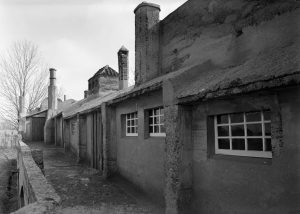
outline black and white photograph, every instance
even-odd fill
[[[76,0],[0,0],[0,214],[300,214],[300,0]]]

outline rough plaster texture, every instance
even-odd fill
[[[165,106],[165,115],[166,137],[166,162],[165,166],[166,184],[165,193],[166,213],[170,214],[173,213],[179,213],[180,211],[187,210],[190,205],[192,194],[192,163],[191,158],[192,154],[191,133],[191,126],[192,112],[190,108],[188,107],[174,105]]]
[[[299,165],[299,145],[297,144],[299,136],[297,130],[299,126],[299,109],[295,106],[299,106],[299,88],[280,91],[276,95],[269,92],[265,94],[254,94],[247,96],[205,102],[194,106],[192,124],[193,153],[192,157],[193,163],[193,209],[203,213],[295,213],[299,212],[300,193],[299,190],[300,185],[299,180],[300,176]],[[239,157],[220,155],[214,155],[214,146],[213,127],[209,125],[208,118],[213,115],[226,113],[257,110],[270,109],[272,113],[271,119],[272,121],[272,147],[273,155],[272,159]]]
[[[22,202],[20,201],[20,205],[24,203],[25,206],[13,213],[19,214],[36,213],[48,213],[59,205],[61,199],[56,193],[52,186],[48,182],[44,176],[41,170],[35,162],[36,159],[41,166],[41,158],[40,152],[33,152],[33,157],[31,154],[31,150],[27,145],[22,142],[20,142],[17,148],[18,152],[17,161],[17,167],[19,171],[18,186],[18,194],[20,195],[22,190],[24,194],[24,199],[20,198],[20,200],[25,200]]]
[[[135,84],[139,85],[158,76],[159,74],[159,14],[160,10],[158,6],[153,6],[153,4],[142,3],[135,9]]]
[[[65,151],[68,151],[70,148],[70,120],[64,120],[63,118],[63,137],[64,147]]]
[[[54,143],[55,139],[55,126],[54,119],[52,118],[48,119],[47,119],[45,123],[44,130],[44,141],[46,144],[50,144]]]
[[[118,58],[119,76],[119,90],[121,90],[128,87],[128,79],[129,65],[128,58],[129,52],[123,45],[122,47],[118,52]]]
[[[55,145],[60,146],[58,147],[62,147],[64,146],[63,143],[63,120],[62,115],[58,115],[60,116],[55,117]]]
[[[299,20],[289,17],[290,24],[286,26],[282,24],[280,28],[267,24],[271,19],[278,20],[281,15],[299,8],[299,3],[292,0],[288,1],[257,1],[235,0],[226,1],[212,0],[199,1],[195,0],[190,0],[167,17],[160,23],[161,27],[162,72],[163,74],[177,70],[182,67],[194,64],[201,64],[209,60],[214,64],[220,66],[225,67],[237,65],[241,63],[265,49],[274,48],[283,46],[292,40],[296,38],[296,34],[299,33]]]
[[[142,98],[128,100],[116,106],[116,120],[117,140],[117,164],[118,172],[124,177],[132,182],[157,200],[158,202],[162,203],[164,194],[164,161],[165,137],[150,137],[144,132],[147,128],[146,121],[144,120],[147,109],[162,106],[162,100],[161,91],[157,91],[150,94],[146,97],[140,97]],[[129,137],[124,135],[125,133],[121,131],[124,130],[124,119],[122,122],[121,119],[122,115],[134,112],[138,111],[138,137]]]
[[[70,151],[78,158],[79,161],[79,116],[77,116],[70,119],[70,142],[69,147]]]

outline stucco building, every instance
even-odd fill
[[[104,176],[118,174],[136,185],[166,207],[166,213],[240,213],[291,213],[300,211],[300,143],[300,86],[300,54],[299,50],[300,16],[299,2],[292,0],[285,1],[207,0],[189,0],[164,19],[159,20],[160,6],[155,4],[143,2],[135,10],[135,87],[127,87],[128,65],[128,50],[122,47],[118,52],[119,66],[118,82],[114,72],[106,76],[105,83],[112,83],[112,87],[104,94],[99,93],[100,84],[91,77],[86,98],[77,102],[57,116],[61,118],[63,128],[61,134],[62,144],[76,155],[78,159],[102,171]]]

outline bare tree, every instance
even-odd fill
[[[15,42],[7,52],[2,55],[0,59],[0,72],[1,76],[0,85],[0,94],[3,101],[0,106],[0,118],[5,121],[16,127],[18,126],[18,116],[20,112],[19,100],[19,96],[24,96],[26,101],[26,107],[27,111],[31,111],[40,105],[41,101],[47,96],[47,81],[48,73],[45,66],[42,65],[40,54],[36,45],[28,41],[18,41],[20,42]]]

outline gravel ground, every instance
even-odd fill
[[[63,149],[41,143],[29,143],[29,147],[42,149],[44,154],[44,165],[46,178],[50,181],[55,189],[62,199],[62,206],[55,213],[74,214],[94,214],[92,213],[105,214],[134,214],[153,213],[157,214],[164,213],[163,207],[156,205],[143,194],[137,190],[128,183],[120,178],[115,178],[112,180],[104,180],[97,170],[88,167],[83,165],[76,164],[76,160],[69,154],[64,153]]]

